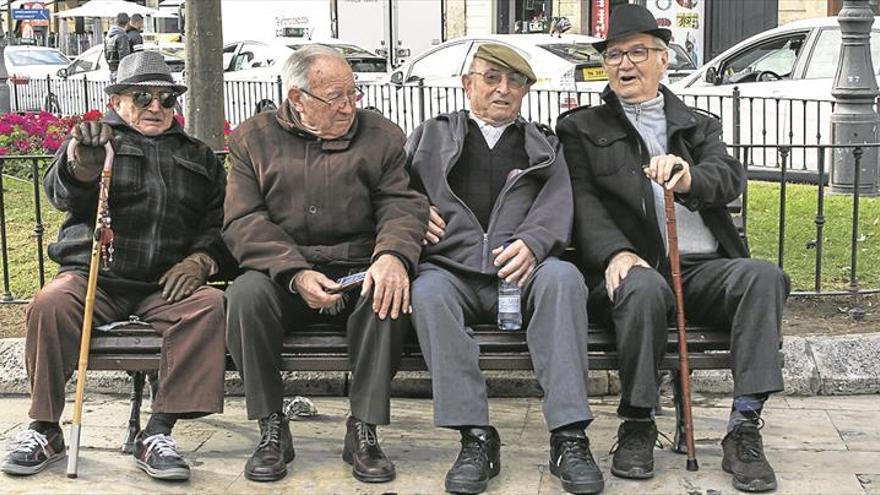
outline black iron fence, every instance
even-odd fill
[[[723,124],[723,139],[732,145],[758,145],[762,146],[752,158],[753,171],[779,175],[780,165],[777,155],[768,151],[772,146],[787,145],[793,147],[787,168],[793,177],[814,182],[818,164],[816,156],[804,146],[831,144],[830,122],[835,102],[828,100],[749,96],[743,96],[738,87],[732,87],[729,95],[680,95],[686,104],[717,116]],[[363,84],[364,97],[359,106],[376,109],[409,133],[423,121],[439,114],[469,107],[462,87],[428,86],[420,83],[411,85]],[[64,79],[51,76],[12,86],[12,111],[32,111],[43,110],[63,114],[83,113],[91,109],[105,109],[108,99],[104,91],[107,81],[90,81],[73,77]],[[277,108],[286,96],[280,77],[270,81],[234,81],[228,75],[224,85],[225,119],[234,127],[260,111]],[[601,97],[597,91],[552,90],[533,90],[526,95],[521,112],[525,119],[554,126],[560,114],[580,106],[601,104]],[[181,98],[181,112],[186,103],[186,98]]]
[[[863,218],[859,188],[851,195],[828,195],[824,179],[831,168],[827,158],[834,151],[835,159],[852,160],[855,172],[854,183],[860,184],[861,160],[867,149],[880,147],[878,143],[855,146],[825,144],[789,145],[740,144],[730,146],[730,151],[750,169],[756,156],[772,156],[779,163],[780,181],[773,184],[777,211],[751,211],[754,207],[769,210],[766,190],[763,200],[752,198],[751,190],[765,187],[768,183],[752,182],[743,195],[742,207],[743,227],[755,256],[773,261],[783,268],[791,268],[803,278],[794,280],[796,295],[849,295],[852,299],[851,315],[858,320],[865,314],[859,301],[863,294],[880,292],[880,272],[869,260],[877,258],[880,247],[880,235],[871,234],[866,240],[859,226],[876,226],[877,218]],[[47,268],[45,249],[46,237],[55,235],[62,219],[55,210],[47,212],[40,179],[51,157],[46,156],[0,157],[0,268],[2,272],[0,303],[23,303],[54,274],[54,263]],[[807,202],[816,206],[807,216],[802,204],[799,212],[792,212],[791,158],[798,154],[815,156],[819,180],[813,185],[798,185],[796,191],[801,200],[808,194]],[[826,263],[833,263],[837,276],[826,276]],[[835,201],[833,212],[826,204],[826,199]],[[861,276],[867,271],[866,282]],[[8,175],[14,169],[16,176]],[[829,237],[829,228],[835,233]]]

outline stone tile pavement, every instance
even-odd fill
[[[127,400],[121,397],[91,394],[86,403],[78,480],[67,480],[63,462],[34,477],[18,478],[0,475],[0,493],[19,494],[46,493],[230,493],[379,494],[441,494],[443,476],[458,452],[457,433],[432,427],[431,401],[423,399],[393,399],[393,425],[379,429],[384,449],[397,463],[398,479],[390,484],[370,485],[355,482],[341,457],[347,401],[341,398],[314,397],[320,416],[292,422],[297,457],[287,478],[277,483],[261,484],[248,481],[241,475],[244,462],[259,438],[255,423],[246,421],[243,397],[228,397],[225,414],[179,423],[173,434],[193,467],[193,477],[189,482],[176,484],[153,481],[136,468],[132,459],[117,452],[127,422]],[[880,494],[880,395],[824,397],[778,397],[770,400],[766,409],[765,447],[778,476],[780,494]],[[726,474],[720,470],[722,438],[729,408],[729,398],[698,396],[694,398],[699,472],[686,472],[684,457],[667,450],[655,450],[656,477],[644,482],[619,480],[611,475],[609,450],[616,434],[615,397],[591,399],[596,419],[588,431],[596,457],[606,476],[607,494],[662,494],[717,495],[735,493]],[[501,475],[490,483],[489,494],[563,494],[559,481],[548,472],[548,436],[543,421],[540,398],[504,399],[491,399],[491,416],[503,440]],[[27,398],[19,396],[0,397],[0,445],[7,446],[26,424]],[[671,437],[673,422],[671,404],[666,400],[666,414],[657,418],[661,430]]]

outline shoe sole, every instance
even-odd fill
[[[626,471],[618,469],[612,466],[611,469],[611,473],[619,478],[640,480],[653,478],[654,474],[653,468],[649,470],[644,469],[636,467]]]
[[[359,481],[367,483],[384,483],[392,481],[396,478],[396,471],[392,471],[390,474],[382,475],[372,475],[360,472],[354,466],[352,454],[344,450],[343,453],[342,458],[344,462],[352,466],[352,475]]]
[[[500,459],[490,471],[487,481],[477,482],[460,481],[445,479],[445,490],[450,493],[471,495],[483,493],[487,490],[489,482],[500,473],[501,465]]]
[[[33,466],[24,466],[6,461],[0,467],[0,471],[10,475],[25,476],[32,475],[41,472],[49,466],[64,459],[67,455],[63,452],[51,456],[41,463]]]
[[[777,487],[777,481],[767,482],[759,479],[755,479],[747,482],[739,480],[726,461],[722,461],[722,469],[723,471],[732,475],[732,485],[738,490],[748,492],[763,492],[775,490]]]
[[[173,468],[165,470],[156,470],[149,466],[146,462],[136,459],[137,466],[151,477],[155,479],[170,481],[184,481],[190,479],[190,470],[183,468]]]
[[[572,482],[563,480],[559,473],[557,472],[558,468],[552,463],[548,464],[551,473],[559,479],[563,487],[567,492],[586,495],[589,494],[599,494],[604,488],[604,480],[602,479],[591,482]]]

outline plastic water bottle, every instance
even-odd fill
[[[521,288],[514,282],[507,282],[503,279],[499,279],[498,286],[498,308],[497,323],[500,330],[507,331],[519,331],[522,327],[521,298]],[[508,244],[503,245],[506,248]]]

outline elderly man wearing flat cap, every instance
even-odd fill
[[[522,289],[522,310],[526,322],[524,335],[544,397],[544,414],[550,434],[550,471],[559,477],[565,490],[574,493],[599,493],[605,483],[591,453],[585,430],[592,418],[587,399],[586,314],[586,288],[582,276],[574,266],[557,258],[569,243],[573,205],[568,172],[558,140],[549,130],[519,117],[522,100],[537,77],[521,54],[501,44],[482,44],[462,80],[471,110],[441,115],[422,124],[409,138],[408,153],[413,184],[432,204],[418,276],[412,288],[413,322],[428,366],[432,374],[435,425],[461,431],[461,452],[444,480],[447,492],[480,494],[500,471],[500,439],[497,430],[490,425],[486,384],[479,367],[479,348],[469,326],[497,318],[500,282],[516,283]]]
[[[181,457],[170,434],[178,418],[193,418],[222,411],[225,362],[223,292],[205,285],[206,279],[230,257],[220,236],[226,174],[209,146],[188,135],[173,118],[173,106],[186,87],[173,81],[160,53],[146,50],[128,56],[120,63],[117,82],[107,87],[111,108],[100,122],[79,123],[61,147],[43,181],[48,201],[67,214],[56,241],[49,246],[48,255],[60,265],[59,274],[37,294],[27,309],[26,362],[32,400],[29,415],[33,421],[0,467],[7,474],[28,475],[39,472],[65,456],[64,440],[59,423],[65,403],[65,385],[77,365],[101,169],[104,161],[104,145],[110,140],[116,150],[109,196],[114,248],[99,275],[93,322],[98,326],[136,315],[162,336],[162,352],[158,375],[158,391],[152,401],[152,414],[146,427],[137,435],[133,450],[137,466],[156,479],[179,480],[190,478],[190,467]]]
[[[622,418],[611,473],[624,478],[649,478],[653,476],[653,448],[658,435],[652,412],[658,393],[658,366],[667,347],[667,323],[674,312],[665,229],[664,187],[675,193],[685,312],[689,320],[729,328],[733,358],[734,400],[726,435],[723,440],[723,469],[733,474],[733,485],[740,490],[762,491],[776,488],[775,475],[763,452],[760,413],[767,396],[784,388],[778,355],[783,306],[790,286],[786,275],[772,263],[751,259],[726,208],[745,188],[746,175],[739,161],[727,153],[719,121],[690,109],[660,82],[667,67],[670,30],[660,28],[645,7],[624,4],[612,11],[608,39],[593,45],[602,54],[609,81],[602,106],[577,109],[560,118],[557,128],[571,173],[575,207],[575,245],[590,286],[590,314],[611,324],[616,336],[622,392],[618,414]],[[682,171],[672,173],[677,164]]]

